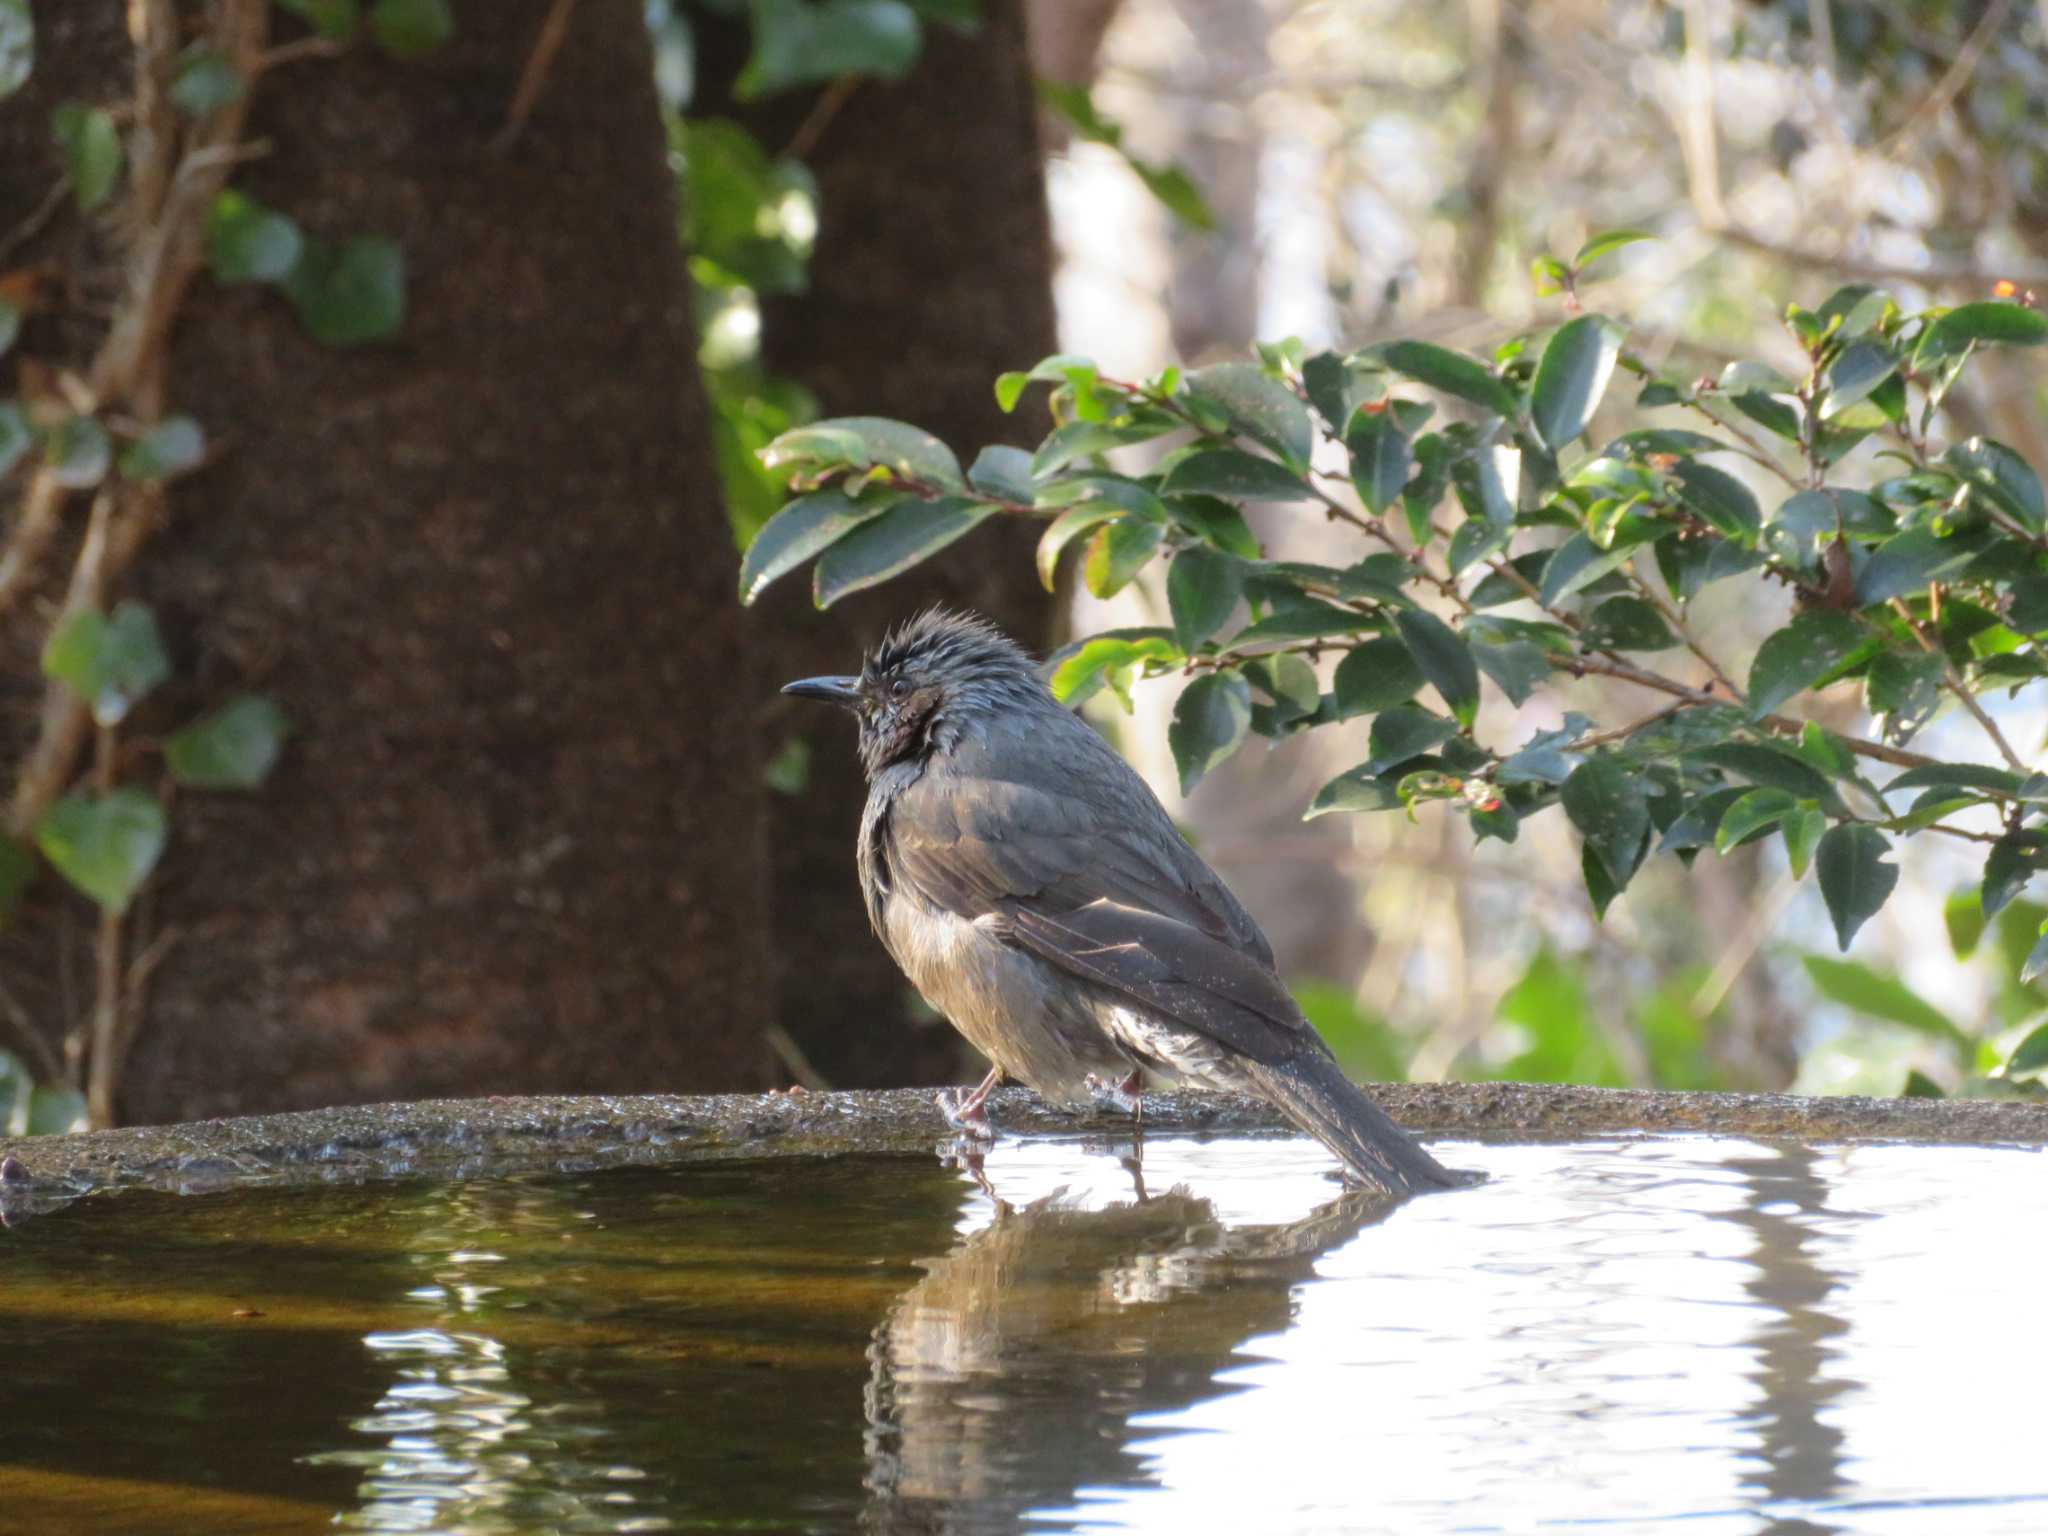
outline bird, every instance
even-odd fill
[[[835,703],[854,714],[868,791],[855,845],[859,884],[874,932],[913,985],[991,1064],[978,1088],[940,1097],[949,1120],[987,1135],[986,1097],[1005,1078],[1020,1081],[1056,1103],[1110,1098],[1137,1112],[1145,1074],[1191,1086],[1251,1091],[1337,1155],[1353,1181],[1391,1197],[1453,1187],[1466,1180],[1436,1161],[1347,1076],[1277,974],[1272,947],[1249,913],[1189,844],[1144,780],[1092,727],[1054,698],[1024,649],[982,617],[936,607],[902,622],[866,655],[858,675],[805,678],[785,685],[783,694]]]

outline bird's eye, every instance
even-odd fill
[[[906,696],[910,690],[908,682],[904,679],[899,677],[890,684],[890,693],[893,698],[900,699]]]

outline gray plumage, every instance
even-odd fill
[[[933,610],[904,624],[869,655],[859,677],[808,679],[784,691],[839,702],[856,712],[870,792],[860,825],[857,866],[873,928],[921,994],[1005,1075],[1058,1100],[1084,1099],[1093,1080],[1122,1078],[1136,1068],[1200,1086],[1252,1090],[1332,1150],[1361,1181],[1397,1195],[1459,1183],[1346,1078],[1275,972],[1271,947],[1249,914],[1182,837],[1147,785],[1106,742],[1051,696],[1021,649],[983,620]]]

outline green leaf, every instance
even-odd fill
[[[1968,1038],[1952,1020],[1897,978],[1861,963],[1817,955],[1804,955],[1802,961],[1817,990],[1828,999],[1856,1011],[1952,1043]]]
[[[46,813],[36,827],[36,840],[46,859],[73,885],[113,913],[123,912],[158,860],[167,836],[166,818],[159,802],[138,790],[122,788],[95,799],[79,793],[66,796]]]
[[[1247,735],[1250,719],[1249,685],[1239,673],[1224,671],[1200,676],[1181,692],[1169,730],[1169,742],[1179,773],[1181,793],[1187,795],[1205,774],[1237,750]]]
[[[0,102],[12,96],[26,83],[32,71],[34,56],[34,24],[28,0],[0,0]]]
[[[1961,532],[1946,539],[1929,527],[1914,527],[1889,539],[1875,549],[1856,577],[1856,599],[1865,607],[1922,591],[1929,583],[1954,576],[1983,553],[1986,542]]]
[[[1091,501],[1071,508],[1053,521],[1041,536],[1036,552],[1036,565],[1042,585],[1047,592],[1055,591],[1058,560],[1066,548],[1076,538],[1118,515],[1116,506],[1104,501]]]
[[[1124,588],[1151,559],[1160,546],[1166,531],[1164,523],[1141,517],[1126,515],[1117,517],[1098,529],[1091,539],[1084,565],[1084,581],[1090,593],[1098,599],[1107,599]]]
[[[1383,710],[1374,720],[1370,734],[1371,757],[1359,770],[1369,775],[1376,775],[1401,766],[1425,754],[1459,734],[1455,722],[1414,706],[1400,705]]]
[[[745,551],[739,578],[740,603],[750,606],[768,585],[819,554],[856,527],[875,518],[889,507],[887,501],[865,506],[836,489],[829,488],[791,500],[759,529]]]
[[[1917,1068],[1908,1069],[1899,1097],[1910,1098],[1941,1099],[1945,1097],[1940,1085]]]
[[[1608,757],[1594,756],[1581,763],[1564,782],[1560,799],[1567,815],[1618,890],[1625,887],[1637,868],[1651,825],[1647,801],[1640,781],[1618,762]]]
[[[1683,503],[1705,522],[1728,537],[1744,540],[1761,526],[1761,509],[1755,497],[1739,479],[1714,467],[1687,460],[1680,463],[1674,469]]]
[[[57,106],[52,117],[53,130],[79,210],[91,213],[110,198],[120,173],[124,152],[111,114],[72,100]]]
[[[1545,608],[1553,607],[1560,599],[1594,583],[1627,563],[1635,550],[1631,545],[1603,551],[1583,533],[1577,533],[1560,545],[1544,565],[1540,587],[1540,601]]]
[[[1467,356],[1430,343],[1408,340],[1386,344],[1378,351],[1387,366],[1419,382],[1478,405],[1502,417],[1513,419],[1517,410],[1517,399],[1511,388],[1484,365]]]
[[[1780,825],[1792,874],[1795,881],[1804,878],[1820,838],[1824,835],[1827,824],[1825,814],[1817,807],[1803,802],[1800,808],[1787,816]]]
[[[1216,633],[1234,610],[1242,591],[1244,568],[1242,561],[1203,545],[1183,549],[1173,560],[1168,570],[1167,591],[1176,639],[1184,652],[1193,653]]]
[[[1203,193],[1187,172],[1179,165],[1151,163],[1125,153],[1124,158],[1146,188],[1159,203],[1184,223],[1199,231],[1211,231],[1218,228],[1218,220]]]
[[[1556,453],[1578,438],[1590,422],[1611,377],[1626,332],[1603,316],[1587,314],[1569,321],[1557,331],[1546,346],[1530,385],[1531,420],[1540,440]]]
[[[1479,669],[1489,676],[1513,705],[1521,706],[1547,681],[1553,671],[1544,648],[1531,641],[1484,642],[1468,637],[1468,644]]]
[[[1339,719],[1377,713],[1412,699],[1426,680],[1407,647],[1398,637],[1382,636],[1364,642],[1347,652],[1336,667],[1333,685]]]
[[[969,486],[983,494],[1028,506],[1034,502],[1038,489],[1030,471],[1030,455],[1022,449],[1003,445],[991,445],[981,450],[967,476]]]
[[[1400,498],[1410,470],[1410,445],[1390,412],[1359,412],[1346,429],[1344,443],[1351,460],[1351,477],[1363,503],[1374,516],[1382,515]]]
[[[1314,439],[1313,426],[1306,407],[1288,386],[1266,374],[1258,365],[1246,362],[1231,362],[1198,369],[1187,375],[1188,396],[1217,405],[1239,431],[1273,449],[1292,467],[1306,470]]]
[[[1160,495],[1205,494],[1238,500],[1281,501],[1313,499],[1314,492],[1303,480],[1280,464],[1237,449],[1227,448],[1195,451],[1172,465],[1159,486]]]
[[[1523,457],[1519,450],[1500,444],[1483,446],[1453,466],[1452,477],[1460,502],[1470,517],[1503,534],[1510,530],[1515,520]]]
[[[2019,981],[2024,986],[2033,984],[2048,972],[2048,922],[2041,926],[2038,939],[2028,953],[2019,971]]]
[[[1761,831],[1774,827],[1795,811],[1800,803],[1788,791],[1765,787],[1751,790],[1743,794],[1725,809],[1715,834],[1714,845],[1716,852],[1723,855]]]
[[[2030,532],[2039,533],[2048,522],[2048,505],[2040,478],[2024,458],[2004,444],[1979,436],[1951,447],[1943,456],[1942,463],[1952,469]]]
[[[1839,809],[1840,799],[1827,777],[1796,755],[1761,743],[1730,741],[1707,746],[1688,754],[1693,762],[1733,772],[1757,784],[1786,789],[1800,799],[1810,799]]]
[[[1305,719],[1318,713],[1321,706],[1321,692],[1314,668],[1302,656],[1282,652],[1248,661],[1242,669],[1249,682],[1272,699],[1273,720],[1282,724]]]
[[[893,420],[870,417],[829,418],[778,435],[759,456],[770,469],[792,468],[801,473],[882,467],[898,478],[961,493],[968,488],[952,450],[928,432]]]
[[[376,43],[389,55],[401,61],[415,60],[439,49],[454,36],[455,22],[448,0],[374,0],[369,16],[369,30]]]
[[[1897,883],[1898,870],[1886,857],[1891,847],[1884,835],[1867,825],[1844,823],[1831,828],[1820,840],[1815,860],[1820,888],[1836,930],[1840,947],[1845,951],[1861,926],[1882,907]]]
[[[113,454],[111,439],[98,421],[91,416],[77,415],[68,418],[51,432],[46,440],[45,455],[59,484],[69,489],[88,489],[99,484],[109,469]]]
[[[206,230],[209,266],[216,279],[224,283],[271,282],[283,280],[297,265],[305,244],[298,226],[288,217],[264,206],[242,193],[232,189],[221,192],[209,212]]]
[[[1829,610],[1814,610],[1799,615],[1790,624],[1769,636],[1760,647],[1747,680],[1751,718],[1762,718],[1799,693],[1834,672],[1861,651],[1876,649],[1878,642],[1871,632],[1847,614]]]
[[[1826,379],[1827,393],[1820,412],[1821,420],[1831,420],[1865,398],[1897,372],[1900,363],[1888,347],[1875,341],[1859,340],[1845,347],[1829,368]]]
[[[1946,312],[1925,330],[1916,349],[1916,366],[1959,353],[1977,342],[2032,346],[2048,342],[2048,315],[2015,303],[1996,301],[1963,304]]]
[[[151,481],[166,479],[197,466],[204,458],[205,446],[203,431],[191,417],[174,416],[162,420],[129,446],[120,456],[120,472],[130,480]]]
[[[897,505],[834,542],[819,559],[814,571],[814,602],[822,610],[848,594],[872,587],[926,560],[973,529],[997,510],[991,506],[954,497],[931,501],[907,501]]]
[[[4,834],[0,834],[0,932],[4,932],[9,919],[34,879],[37,871],[37,860],[27,847]]]
[[[182,111],[194,117],[204,116],[238,99],[246,92],[247,83],[224,54],[203,44],[195,44],[182,52],[168,94],[170,100]]]
[[[1264,618],[1239,631],[1230,641],[1233,646],[1269,641],[1310,639],[1349,634],[1381,627],[1381,621],[1373,615],[1315,600],[1303,600],[1275,609]]]
[[[1066,646],[1049,658],[1045,670],[1049,688],[1062,703],[1075,708],[1108,684],[1129,710],[1128,676],[1145,662],[1172,662],[1181,656],[1169,632],[1155,628],[1134,628],[1106,632]]]
[[[1362,767],[1350,770],[1325,784],[1316,794],[1304,816],[1304,820],[1335,812],[1358,813],[1405,809],[1405,804],[1396,787]]]
[[[352,37],[360,23],[359,0],[276,0],[279,7],[307,22],[321,36],[334,41],[344,41]]]
[[[123,601],[109,617],[89,608],[72,613],[50,636],[41,658],[43,673],[66,683],[91,709],[97,724],[112,727],[125,718],[132,706],[170,675],[170,666],[150,610],[139,602]]]
[[[1678,644],[1678,639],[1656,607],[1644,599],[1626,593],[1605,599],[1590,614],[1580,636],[1581,645],[1590,650],[1647,651],[1665,649]]]
[[[1865,679],[1865,706],[1870,713],[1881,718],[1883,733],[1888,740],[1897,741],[1912,735],[1932,717],[1939,705],[1945,672],[1941,656],[1915,650],[1910,652],[1887,652],[1874,658]]]
[[[404,321],[406,305],[404,258],[396,242],[380,237],[354,237],[335,247],[309,240],[303,243],[299,259],[281,283],[307,333],[325,346],[348,347],[380,341],[397,334]]]
[[[1881,505],[1864,493],[1834,487],[1796,492],[1773,512],[1765,530],[1771,552],[1807,570],[1814,567],[1822,540],[1832,541],[1838,533],[1885,533],[1891,531],[1893,519]]]
[[[1910,789],[1931,788],[1986,790],[2009,795],[2017,793],[2021,783],[2019,776],[2009,770],[1988,765],[1965,763],[1932,763],[1903,771],[1883,787],[1886,795]]]
[[[858,74],[892,81],[904,77],[914,65],[922,47],[922,28],[911,6],[891,0],[752,0],[753,50],[733,89],[740,100],[752,100],[796,87]]]
[[[172,735],[164,744],[165,761],[174,779],[186,787],[200,789],[254,789],[263,783],[279,758],[290,726],[274,701],[259,695],[243,695]]]
[[[0,356],[11,349],[18,337],[22,316],[17,306],[0,297]]]
[[[1625,228],[1600,233],[1591,237],[1579,248],[1570,265],[1575,270],[1582,270],[1600,257],[1631,244],[1656,239],[1651,232]]]
[[[1402,609],[1393,615],[1396,628],[1426,679],[1435,687],[1462,726],[1471,728],[1479,702],[1479,683],[1476,663],[1464,639],[1435,615],[1420,609]]]
[[[2002,1075],[2008,1078],[2028,1075],[2048,1068],[2048,1023],[2043,1023],[2030,1032],[2013,1050],[2002,1070]]]
[[[1981,906],[1986,919],[1994,916],[2022,891],[2033,876],[2048,867],[2048,834],[2036,828],[2024,828],[2006,833],[1993,845],[1987,858],[1982,885]]]
[[[4,477],[23,457],[34,442],[34,433],[24,412],[17,403],[0,401],[0,477]]]

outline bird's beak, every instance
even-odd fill
[[[851,708],[857,706],[860,698],[859,678],[845,676],[826,676],[793,681],[780,690],[784,695],[825,700]]]

